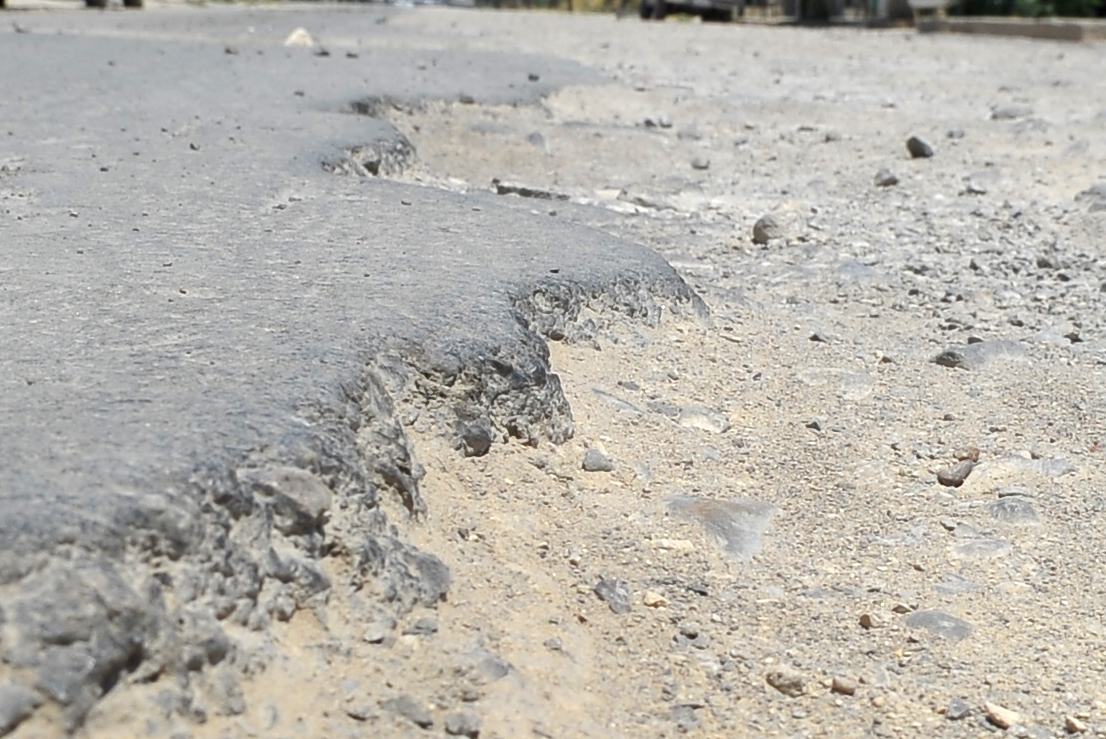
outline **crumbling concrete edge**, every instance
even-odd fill
[[[395,496],[416,519],[428,510],[417,485],[423,473],[397,414],[397,403],[426,409],[453,431],[455,446],[464,453],[486,453],[491,444],[512,437],[531,444],[545,438],[558,443],[573,436],[571,410],[550,364],[546,340],[586,341],[618,322],[658,325],[666,313],[706,318],[706,306],[673,270],[645,269],[610,280],[573,282],[552,275],[504,295],[517,321],[518,332],[494,345],[461,341],[433,346],[398,340],[364,360],[364,373],[295,409],[294,422],[279,438],[240,459],[214,461],[172,481],[152,481],[150,490],[120,491],[113,519],[95,521],[96,537],[79,533],[32,558],[0,560],[0,737],[22,726],[74,732],[103,695],[131,683],[165,683],[155,710],[197,721],[247,710],[239,681],[271,658],[273,646],[264,636],[273,620],[288,620],[300,609],[324,610],[334,586],[361,592],[361,600],[400,616],[417,605],[432,606],[447,596],[451,574],[441,560],[408,544],[382,510],[381,496]],[[331,583],[321,561],[341,557],[350,581]],[[227,632],[256,634],[249,646]]]

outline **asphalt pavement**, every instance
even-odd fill
[[[654,321],[662,307],[690,306],[693,296],[663,260],[648,250],[526,208],[505,207],[492,195],[466,196],[374,178],[350,163],[350,151],[408,151],[389,123],[354,111],[435,99],[529,105],[559,86],[596,79],[596,73],[568,62],[537,57],[451,50],[389,30],[397,10],[373,6],[270,9],[185,7],[133,12],[58,11],[13,14],[17,24],[0,32],[0,548],[0,736],[47,708],[62,717],[59,731],[77,727],[90,706],[125,675],[188,674],[192,649],[226,641],[221,625],[228,619],[262,633],[273,620],[318,603],[330,585],[316,562],[340,548],[398,605],[440,598],[450,584],[444,564],[400,540],[383,514],[382,499],[396,499],[415,517],[434,507],[416,489],[420,472],[393,409],[432,387],[447,399],[435,416],[445,434],[560,439],[572,434],[571,415],[549,366],[541,334],[563,337],[585,303]],[[298,26],[308,29],[318,42],[311,48],[285,48],[282,40]]]

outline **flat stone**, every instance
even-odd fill
[[[986,537],[968,540],[953,546],[950,553],[958,559],[971,560],[987,559],[1005,556],[1012,551],[1012,546],[1009,542],[995,538]]]
[[[710,160],[707,158],[702,156],[698,156],[692,159],[691,164],[692,168],[699,170],[707,170],[710,166]]]
[[[376,622],[369,625],[366,629],[362,637],[365,642],[372,644],[378,644],[384,642],[392,631],[394,627],[389,624],[381,622]]]
[[[933,360],[936,364],[947,367],[969,370],[981,370],[987,367],[996,360],[1023,360],[1026,356],[1024,347],[1018,342],[1006,340],[995,340],[993,341],[984,341],[957,347],[950,348],[937,355]]]
[[[717,500],[691,496],[677,496],[668,501],[667,510],[674,516],[699,523],[707,533],[715,537],[725,553],[739,560],[747,561],[760,552],[763,538],[772,517],[778,511],[775,507],[763,502],[750,499]]]
[[[682,427],[699,429],[715,433],[723,433],[729,429],[731,425],[726,415],[713,409],[701,406],[686,406],[679,409],[676,421]]]
[[[922,629],[955,642],[967,638],[972,632],[972,625],[959,618],[940,611],[917,611],[907,616],[905,622],[909,628]]]
[[[1032,502],[1023,497],[1017,496],[1001,497],[1000,499],[987,504],[986,509],[992,518],[1007,523],[1026,525],[1038,524],[1040,519]]]
[[[1006,104],[992,108],[991,115],[991,120],[1013,120],[1027,117],[1033,115],[1033,109],[1031,106],[1022,104]]]
[[[406,635],[429,636],[437,633],[439,626],[438,619],[431,616],[425,616],[419,618],[412,624],[405,628],[403,633]]]
[[[381,705],[384,709],[408,719],[413,723],[422,728],[430,728],[433,724],[432,716],[425,707],[407,694],[386,701]]]
[[[493,190],[500,195],[516,195],[520,197],[544,200],[558,200],[562,201],[570,199],[567,194],[555,192],[551,190],[534,185],[495,178],[492,182]]]
[[[958,574],[953,573],[946,576],[945,579],[933,586],[934,591],[942,595],[952,596],[981,591],[982,588],[979,584]]]
[[[836,676],[832,679],[831,688],[832,692],[844,695],[853,696],[859,687],[857,681],[851,678],[840,676]]]
[[[378,714],[371,703],[365,699],[351,701],[345,708],[346,715],[358,721],[368,721],[377,718]]]

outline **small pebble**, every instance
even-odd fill
[[[769,685],[788,697],[798,697],[806,692],[805,680],[801,674],[794,670],[786,667],[781,667],[768,672],[765,679]]]
[[[848,677],[835,676],[832,681],[831,688],[832,692],[844,695],[853,696],[856,692],[858,685],[856,681]]]
[[[701,156],[697,156],[691,161],[691,167],[697,170],[705,170],[710,168],[710,161],[708,158]]]
[[[989,702],[985,702],[982,707],[987,719],[996,726],[1003,729],[1008,729],[1012,726],[1020,722],[1020,716],[1017,712],[995,703]]]
[[[807,223],[802,213],[794,210],[782,210],[767,214],[758,219],[753,228],[753,242],[759,244],[766,244],[775,239],[795,239],[806,233]]]
[[[421,728],[428,728],[433,725],[433,720],[428,710],[409,695],[402,695],[396,698],[386,701],[381,705],[384,709],[404,717]]]
[[[960,487],[973,470],[975,464],[971,459],[966,459],[939,471],[937,475],[937,479],[940,484],[947,487]]]
[[[948,720],[956,721],[966,718],[971,712],[972,708],[967,702],[959,698],[952,698],[945,711],[945,716]]]
[[[912,136],[906,141],[906,146],[912,158],[929,158],[934,156],[935,151],[932,145],[926,140],[917,136]]]
[[[662,594],[649,590],[644,593],[642,602],[645,606],[655,608],[663,607],[668,605],[668,601]]]
[[[586,453],[582,463],[582,467],[585,471],[592,472],[609,472],[613,470],[613,463],[604,453],[596,449],[589,449]]]
[[[629,591],[626,583],[618,580],[610,580],[601,577],[599,582],[593,589],[594,593],[602,600],[607,603],[611,611],[616,614],[622,614],[630,612],[631,608]]]
[[[470,737],[470,739],[474,739],[479,736],[481,727],[481,721],[476,715],[465,712],[457,712],[447,716],[445,720],[445,732],[450,735]]]
[[[1070,733],[1083,733],[1087,731],[1089,727],[1082,721],[1074,716],[1067,716],[1065,719],[1065,729]]]
[[[875,185],[879,187],[888,187],[897,185],[900,181],[897,175],[891,170],[885,167],[877,171],[874,180]]]

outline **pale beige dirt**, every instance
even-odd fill
[[[570,195],[571,201],[510,200],[523,207],[592,224],[659,249],[708,301],[711,319],[667,318],[656,328],[599,323],[594,341],[551,345],[552,365],[572,406],[577,436],[562,446],[499,443],[483,458],[463,459],[436,425],[413,421],[408,430],[427,473],[421,488],[430,510],[427,521],[399,523],[409,540],[447,562],[456,582],[448,600],[434,611],[415,611],[378,645],[361,639],[371,625],[346,619],[349,593],[334,592],[324,620],[306,612],[275,628],[281,654],[245,682],[246,713],[194,722],[148,718],[156,684],[116,690],[95,711],[83,736],[314,737],[440,736],[449,713],[478,715],[482,737],[991,736],[980,706],[990,701],[1019,713],[1011,734],[1061,736],[1068,717],[1106,736],[1103,497],[1104,385],[1102,354],[1031,340],[1039,329],[1081,330],[1092,349],[1103,330],[1102,241],[1071,199],[1104,172],[1102,48],[1010,40],[919,37],[911,32],[762,28],[432,9],[400,17],[425,48],[513,49],[571,57],[614,75],[610,85],[566,89],[534,109],[435,103],[391,117],[416,145],[422,162],[404,179],[460,190],[486,190],[496,176]],[[668,514],[669,499],[687,494],[717,501],[752,499],[776,507],[760,553],[749,562],[728,557],[702,527]],[[1027,340],[1026,357],[973,372],[936,366],[933,355],[969,337]],[[999,275],[1011,254],[1049,252],[1087,267],[1069,270],[1085,291],[1053,297],[1054,279],[1031,270]],[[801,240],[760,247],[749,240],[753,221],[781,203],[803,211],[811,226]],[[1013,485],[1028,489],[1040,522],[1021,526],[992,519],[985,507]],[[905,625],[917,610],[937,610],[968,621],[973,632],[960,642]],[[960,489],[938,486],[935,475],[973,445],[983,462]],[[724,432],[685,427],[661,410],[705,406],[728,419]],[[616,615],[592,592],[601,577],[626,583],[631,612]],[[423,730],[382,704],[408,694],[429,711],[434,725]],[[1032,125],[988,120],[991,105],[1030,104]],[[927,136],[939,150],[933,160],[909,161],[903,142],[912,132]],[[780,668],[801,678],[802,694],[789,698],[766,682]],[[613,459],[613,472],[584,472],[580,461],[594,447]],[[894,168],[903,182],[887,190],[871,184],[880,166]],[[1034,462],[1066,459],[1076,471],[1050,478]],[[402,634],[426,615],[439,620],[436,635]],[[977,589],[952,596],[934,587],[959,576]],[[959,722],[943,715],[954,697],[974,709]],[[479,666],[489,654],[511,665],[503,678]],[[690,645],[678,635],[690,620],[705,637]],[[830,691],[835,676],[857,684],[854,696]],[[598,397],[596,388],[639,408],[634,414]],[[985,195],[964,195],[968,181],[986,182]],[[672,117],[672,129],[642,125],[663,114]],[[928,276],[904,268],[920,260],[934,266]],[[694,156],[709,156],[709,170],[691,169]]]

